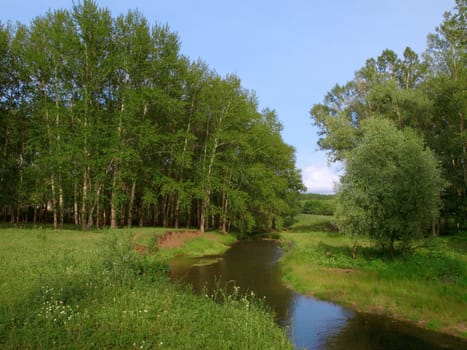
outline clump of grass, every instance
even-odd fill
[[[180,286],[172,285],[167,277],[167,264],[158,254],[150,255],[136,254],[132,248],[134,232],[118,231],[105,231],[85,233],[76,231],[47,231],[7,229],[0,231],[0,258],[2,287],[0,291],[0,347],[4,349],[24,348],[45,349],[73,348],[88,349],[104,348],[149,349],[167,348],[172,349],[266,348],[290,349],[291,345],[283,332],[274,323],[272,315],[256,304],[248,304],[241,300],[228,300],[221,304],[214,302],[211,297],[196,296]]]

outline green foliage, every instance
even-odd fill
[[[302,214],[327,215],[334,215],[336,208],[335,195],[327,195],[305,194],[300,195],[300,201],[302,208]]]
[[[342,179],[338,194],[337,223],[342,232],[349,234],[356,240],[358,236],[368,236],[381,244],[388,244],[392,250],[394,241],[400,240],[406,248],[412,240],[423,236],[427,229],[437,217],[440,204],[440,195],[443,185],[438,165],[431,152],[423,147],[422,140],[407,129],[400,131],[389,121],[382,119],[371,119],[362,124],[361,128],[363,136],[360,144],[347,154],[346,173]]]
[[[453,10],[445,13],[443,21],[434,34],[428,35],[427,49],[421,59],[411,48],[406,48],[401,58],[392,50],[386,49],[376,58],[369,58],[363,67],[355,73],[354,79],[343,85],[336,85],[325,97],[323,103],[315,104],[310,111],[313,121],[319,129],[319,146],[328,153],[331,160],[346,160],[347,154],[360,144],[362,128],[366,120],[377,117],[392,120],[399,129],[411,128],[424,138],[424,142],[432,149],[442,166],[443,175],[448,182],[442,197],[443,202],[440,221],[437,226],[438,232],[457,231],[465,229],[467,214],[467,163],[465,127],[467,120],[466,109],[465,87],[467,83],[466,66],[465,16],[466,6],[465,0],[457,0]]]
[[[285,144],[280,134],[282,127],[274,111],[259,111],[255,94],[242,87],[240,78],[234,75],[220,76],[203,62],[194,62],[180,54],[180,38],[166,25],[152,25],[136,10],[115,18],[94,1],[86,0],[75,4],[71,10],[51,11],[34,19],[29,26],[0,26],[0,145],[0,221],[53,223],[56,229],[69,222],[84,229],[107,226],[156,225],[167,227],[198,227],[202,230],[214,229],[249,232],[279,229],[295,215],[295,198],[303,187],[295,162],[293,148]]]
[[[290,345],[284,333],[274,324],[273,315],[258,303],[247,297],[226,298],[222,304],[215,302],[211,296],[195,296],[188,291],[169,282],[165,265],[158,257],[142,256],[134,253],[126,236],[120,231],[94,233],[62,230],[36,230],[2,229],[1,233],[0,255],[2,288],[0,292],[0,347],[7,349],[25,348],[48,349],[78,348],[83,349],[107,348],[144,349],[162,348],[177,349],[215,349],[222,348],[267,349],[291,349]]]

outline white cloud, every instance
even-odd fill
[[[339,183],[340,177],[343,173],[343,167],[342,163],[337,163],[329,166],[325,164],[319,165],[314,165],[306,166],[302,171],[303,184],[307,187],[307,191],[313,193],[326,194],[330,194],[335,192],[335,185]]]

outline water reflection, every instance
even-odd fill
[[[295,293],[281,283],[280,269],[277,263],[281,253],[274,241],[252,242],[242,241],[236,244],[217,262],[209,265],[190,267],[197,259],[175,259],[171,265],[171,273],[173,278],[191,284],[195,292],[199,293],[204,292],[213,293],[220,287],[228,289],[239,286],[242,293],[253,291],[257,297],[264,298],[266,303],[275,313],[277,323],[283,326],[289,325],[289,311],[294,303]]]
[[[174,259],[171,264],[172,278],[191,284],[194,291],[199,293],[206,292],[211,294],[221,287],[232,290],[234,285],[239,286],[242,292],[252,291],[260,298],[265,298],[265,303],[276,313],[276,322],[287,331],[290,338],[298,349],[356,349],[390,349],[395,350],[404,349],[467,349],[467,343],[458,339],[419,329],[404,323],[378,316],[359,314],[335,304],[321,301],[295,293],[282,284],[280,269],[277,263],[282,252],[275,241],[243,241],[236,244],[222,257],[212,257],[213,261],[194,259]],[[199,262],[199,266],[192,265]]]
[[[312,349],[327,349],[327,342],[329,338],[339,334],[346,324],[349,318],[355,316],[352,311],[331,303],[327,303],[298,294],[295,294],[292,308],[290,314],[291,318],[289,322],[293,322],[289,330],[289,336],[297,348],[301,349],[305,348]]]

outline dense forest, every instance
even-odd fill
[[[356,72],[353,79],[344,85],[336,85],[326,96],[323,102],[312,106],[311,115],[314,123],[319,128],[321,149],[328,151],[331,160],[343,160],[347,166],[347,172],[341,185],[339,202],[344,202],[344,214],[348,223],[355,220],[352,231],[360,229],[368,233],[373,230],[378,235],[392,225],[398,227],[395,231],[407,230],[406,225],[424,215],[432,216],[427,221],[437,217],[433,210],[438,206],[436,197],[439,184],[435,168],[428,169],[432,151],[434,159],[440,164],[440,174],[445,182],[442,186],[440,219],[432,222],[433,234],[465,229],[467,224],[467,135],[466,124],[467,98],[466,94],[467,80],[466,12],[467,4],[466,0],[456,0],[456,5],[452,11],[445,13],[443,21],[434,34],[428,35],[427,49],[421,57],[407,46],[401,58],[391,49],[385,49],[379,57],[368,59],[363,67]],[[424,144],[425,150],[420,149],[420,144]],[[382,221],[389,218],[392,223]]]
[[[281,139],[281,123],[273,110],[260,110],[254,93],[243,88],[239,78],[233,74],[223,78],[201,61],[192,61],[181,54],[179,37],[166,26],[151,26],[139,12],[131,11],[116,18],[92,1],[82,1],[70,10],[56,10],[36,18],[29,24],[0,24],[0,220],[12,223],[51,223],[58,228],[69,222],[83,229],[140,225],[158,225],[166,227],[198,227],[202,231],[210,228],[248,232],[279,228],[294,215],[296,197],[303,188],[300,173],[295,166],[294,149]]]

